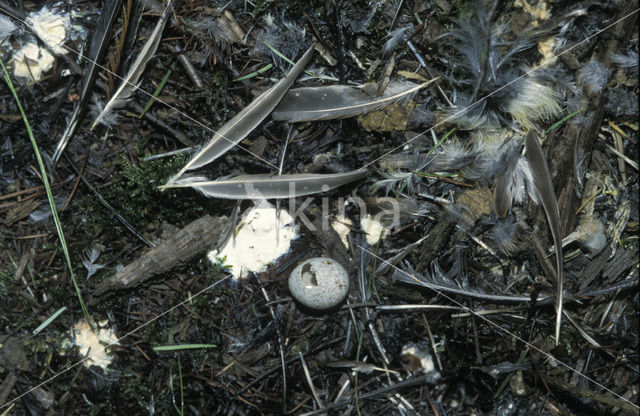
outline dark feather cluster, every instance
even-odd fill
[[[494,192],[506,211],[500,215],[505,215],[513,203],[523,203],[529,197],[537,204],[538,200],[532,171],[527,159],[522,153],[523,145],[523,137],[518,134],[513,134],[505,130],[491,132],[480,132],[473,137],[472,144],[464,144],[454,139],[442,145],[437,153],[421,158],[422,163],[417,169],[431,172],[452,171],[460,171],[465,178],[481,181],[488,184],[494,184]]]
[[[267,57],[271,57],[280,68],[289,68],[288,64],[267,46],[268,44],[287,57],[294,57],[299,56],[301,52],[309,47],[309,37],[306,33],[306,29],[287,19],[284,14],[276,15],[267,14],[263,19],[263,25],[256,35],[254,45],[252,49],[252,55],[263,58]]]
[[[612,53],[610,57],[612,61],[616,66],[629,72],[631,77],[638,77],[638,67],[639,63],[638,61],[639,57],[637,52],[633,50],[629,50],[626,54],[622,53]]]
[[[599,94],[608,82],[612,72],[612,70],[596,59],[593,59],[581,68],[577,78],[580,85],[588,90],[592,94]]]
[[[460,59],[455,63],[463,71],[450,76],[451,83],[463,90],[456,104],[442,111],[443,120],[453,123],[464,129],[486,128],[493,129],[517,123],[528,129],[535,121],[553,118],[560,113],[559,99],[561,94],[537,71],[524,77],[527,71],[523,61],[519,58],[521,53],[531,48],[541,34],[536,32],[515,37],[508,32],[508,25],[504,23],[496,24],[488,21],[487,12],[481,7],[477,7],[474,15],[470,18],[459,21],[456,28],[450,32],[455,42],[454,47]]]

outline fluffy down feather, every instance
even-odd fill
[[[442,114],[444,120],[455,124],[464,129],[496,129],[516,122],[526,128],[530,128],[536,121],[553,118],[560,113],[560,106],[558,102],[561,97],[557,90],[537,71],[520,78],[526,72],[526,68],[521,67],[520,53],[535,45],[535,37],[524,35],[510,41],[507,24],[493,24],[487,27],[486,14],[482,7],[477,7],[473,16],[469,19],[461,20],[451,34],[455,41],[454,47],[460,58],[456,65],[463,69],[461,74],[456,74],[453,83],[468,91],[479,84],[477,96],[479,100],[473,101],[471,96],[463,96],[456,105],[444,110]]]

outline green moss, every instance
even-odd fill
[[[260,16],[266,11],[271,8],[276,8],[280,5],[280,1],[266,0],[258,0],[254,2],[254,7],[252,11],[252,15],[254,18]]]
[[[218,116],[223,119],[227,119],[233,116],[234,112],[230,110],[227,104],[227,89],[229,82],[229,78],[224,71],[220,70],[215,72],[208,86],[187,96],[191,100],[190,107],[194,114],[198,114],[202,119],[215,120]]]
[[[134,404],[137,404],[138,410],[148,412],[148,408],[151,403],[151,397],[153,392],[151,388],[146,382],[148,381],[135,377],[122,382],[120,387],[122,396],[129,399],[128,406],[132,411],[135,407]],[[157,394],[154,394],[154,399],[156,414],[167,414],[165,409],[161,411],[163,403],[159,400]]]
[[[60,332],[55,330],[51,330],[52,325],[57,325],[61,328],[70,326],[62,321],[54,321],[50,326],[38,336],[25,338],[23,345],[28,356],[34,358],[33,362],[43,362],[36,359],[39,354],[48,355],[52,350],[59,351],[63,349],[62,346],[64,342],[68,337],[64,332]],[[33,328],[37,327],[41,323],[36,320],[35,326]],[[24,328],[28,328],[26,324]]]
[[[166,343],[165,324],[161,325],[157,319],[153,321],[138,331],[141,339],[149,345],[152,346],[160,345]]]
[[[163,185],[171,175],[178,171],[187,161],[187,157],[179,156],[166,161],[161,160],[141,161],[135,166],[124,160],[122,174],[124,183],[112,190],[113,197],[119,197],[124,213],[130,214],[129,221],[147,223],[168,220],[174,220],[183,213],[194,215],[202,210],[189,198],[185,199],[181,192],[175,190],[159,191],[158,186]]]
[[[160,191],[157,187],[163,184],[187,162],[187,156],[177,156],[170,159],[146,161],[140,161],[136,166],[123,159],[120,160],[122,179],[111,187],[101,190],[104,199],[140,233],[153,230],[154,226],[165,221],[180,227],[200,216],[204,208],[197,202],[197,193],[181,190]],[[83,198],[76,198],[70,211],[75,218],[79,218],[83,230],[89,240],[106,244],[129,233],[113,214],[109,213],[94,195],[88,195]],[[74,258],[79,259],[83,247],[75,253]],[[95,236],[99,236],[97,241]]]

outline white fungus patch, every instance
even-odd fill
[[[70,20],[69,15],[57,15],[46,7],[39,11],[30,13],[25,22],[31,27],[38,37],[46,46],[40,47],[35,40],[29,40],[25,41],[21,48],[17,50],[13,53],[12,59],[14,66],[14,77],[19,78],[26,79],[30,81],[38,81],[42,79],[43,75],[52,68],[55,60],[53,54],[58,55],[66,54],[67,50],[63,47],[63,43],[67,35],[67,31],[70,26]]]
[[[77,346],[80,354],[84,357],[89,357],[82,363],[88,367],[94,365],[98,366],[105,370],[113,359],[109,352],[106,350],[107,346],[119,344],[114,329],[107,328],[108,321],[103,321],[97,324],[97,331],[94,331],[86,320],[80,320],[75,325],[71,332],[73,344]]]
[[[214,264],[220,258],[224,258],[224,264],[230,267],[230,271],[235,278],[246,278],[250,272],[258,273],[264,271],[270,263],[288,252],[292,240],[298,237],[298,228],[294,219],[285,209],[281,209],[278,216],[276,208],[267,201],[261,201],[258,205],[247,210],[234,234],[220,251],[216,250],[209,252],[208,257]]]
[[[437,370],[432,356],[427,347],[423,345],[419,345],[411,342],[403,346],[401,354],[406,367],[412,371],[416,371],[431,375],[431,376],[434,381],[438,380],[441,376]]]
[[[43,75],[53,67],[54,57],[45,49],[39,47],[35,42],[27,42],[22,48],[15,52],[12,59],[14,63],[14,76],[18,78],[26,78],[32,81],[37,81],[41,79]]]
[[[27,24],[32,25],[33,29],[41,40],[46,43],[49,48],[57,55],[65,54],[67,51],[62,45],[65,39],[70,20],[68,15],[57,15],[45,7],[41,11],[30,13],[26,20]]]
[[[350,226],[354,223],[349,219],[339,214],[334,220],[331,225],[334,230],[339,236],[345,247],[347,248],[349,247],[348,242],[348,236],[351,230]]]
[[[372,246],[376,245],[379,241],[387,235],[389,230],[376,218],[372,218],[369,214],[367,216],[361,219],[360,224],[361,228],[366,234],[366,240],[369,245]]]

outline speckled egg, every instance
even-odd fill
[[[343,266],[333,259],[320,257],[305,260],[294,269],[291,274],[288,281],[290,291],[293,297],[302,304],[312,309],[319,310],[329,309],[336,306],[345,299],[349,289],[349,275]]]

